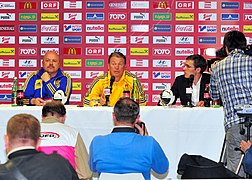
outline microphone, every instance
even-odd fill
[[[194,79],[194,75],[192,73],[189,78],[189,86],[192,87],[192,84]]]
[[[110,95],[112,92],[112,87],[115,80],[115,76],[111,76],[110,81]]]
[[[186,88],[186,97],[187,101],[185,107],[193,107],[191,97],[192,99],[192,84],[194,79],[194,75],[192,73],[189,78],[189,87]]]

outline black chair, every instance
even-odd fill
[[[207,158],[203,157],[199,155],[190,155],[184,154],[181,158],[179,163],[177,172],[181,175],[181,179],[227,179],[234,178],[236,179],[241,177],[230,171],[231,170],[226,169],[222,163],[218,163]]]

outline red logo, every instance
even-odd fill
[[[170,56],[171,54],[171,48],[153,48],[153,55],[166,55]]]
[[[41,2],[41,9],[59,9],[59,2],[55,1],[43,1],[45,2]]]
[[[19,2],[19,8],[22,9],[36,9],[37,7],[37,3],[35,2],[27,2],[23,1],[25,2]]]
[[[194,2],[192,1],[176,1],[176,9],[193,9],[194,7]]]
[[[95,48],[97,47],[90,47],[86,48],[86,55],[104,55],[104,48],[99,47]]]
[[[127,13],[109,13],[109,20],[127,20]]]
[[[82,48],[63,48],[63,54],[66,55],[81,55],[82,51]]]
[[[37,48],[19,48],[19,55],[37,55]]]
[[[169,2],[161,1],[157,1],[153,2],[153,8],[156,9],[170,9],[170,6]]]
[[[252,14],[244,14],[244,21],[251,21],[252,19]]]

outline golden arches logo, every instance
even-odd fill
[[[76,55],[76,49],[74,48],[69,48],[68,53],[68,54],[72,54]]]
[[[32,9],[32,3],[30,2],[25,2],[24,5],[24,9]]]
[[[158,8],[166,9],[167,7],[166,2],[162,2],[164,1],[158,3]]]

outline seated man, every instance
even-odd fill
[[[149,136],[143,136],[144,132],[143,128],[136,124],[139,120],[139,106],[136,102],[131,99],[127,98],[121,98],[114,106],[113,118],[115,126],[111,134],[103,136],[96,136],[92,141],[90,146],[89,157],[89,166],[93,172],[103,173],[115,173],[119,174],[128,173],[142,173],[145,179],[150,179],[150,173],[151,169],[157,173],[161,174],[165,173],[168,169],[169,163],[167,158],[159,144],[153,137]],[[134,128],[135,126],[141,133],[137,134]]]
[[[84,98],[84,105],[86,106],[90,106],[90,102],[92,98],[100,99],[99,100],[99,105],[103,105],[107,102],[106,101],[104,94],[104,89],[111,86],[111,89],[108,106],[114,106],[115,104],[119,99],[119,98],[123,97],[123,91],[127,83],[129,88],[130,92],[132,92],[133,86],[133,80],[136,79],[137,88],[139,93],[139,104],[142,105],[146,105],[146,97],[140,82],[138,78],[133,74],[126,70],[126,58],[122,53],[118,52],[114,52],[112,53],[111,53],[108,59],[108,67],[109,71],[107,73],[100,76],[95,79],[92,83]],[[111,77],[114,77],[114,81],[112,84],[111,81]]]
[[[72,90],[72,84],[70,76],[59,68],[60,67],[60,63],[59,56],[55,51],[48,51],[45,55],[42,62],[43,67],[40,70],[33,73],[27,78],[24,84],[24,98],[29,99],[29,103],[32,104],[39,106],[43,106],[45,102],[46,99],[52,99],[55,92],[59,90],[62,90],[65,94],[67,98],[66,104],[69,104],[69,98],[71,94]]]
[[[38,120],[33,116],[28,114],[18,114],[12,117],[11,117],[7,124],[7,134],[4,138],[7,155],[9,160],[4,164],[0,165],[0,179],[6,180],[27,179],[42,180],[46,179],[50,180],[54,179],[67,180],[75,180],[79,179],[75,171],[69,162],[58,154],[45,155],[45,154],[37,151],[36,149],[39,144],[40,130],[40,124]]]
[[[194,78],[192,84],[192,97],[191,101],[193,106],[204,106],[204,91],[207,83],[208,85],[210,81],[210,75],[202,72],[206,71],[207,63],[205,59],[205,58],[200,55],[196,54],[195,55],[191,55],[186,58],[186,61],[183,69],[184,73],[184,75],[179,75],[181,76],[176,77],[175,81],[171,88],[172,91],[175,97],[174,105],[176,102],[177,98],[181,98],[180,99],[182,105],[186,105],[187,103],[186,88],[190,87],[189,82],[190,84],[189,79],[190,75],[194,75]]]
[[[66,110],[64,106],[61,102],[57,101],[47,102],[43,107],[42,112],[41,135],[41,143],[38,150],[48,154],[55,152],[66,158],[72,165],[77,172],[80,179],[88,179],[92,177],[92,173],[88,165],[88,154],[84,143],[78,131],[71,127],[64,124],[66,115]]]

